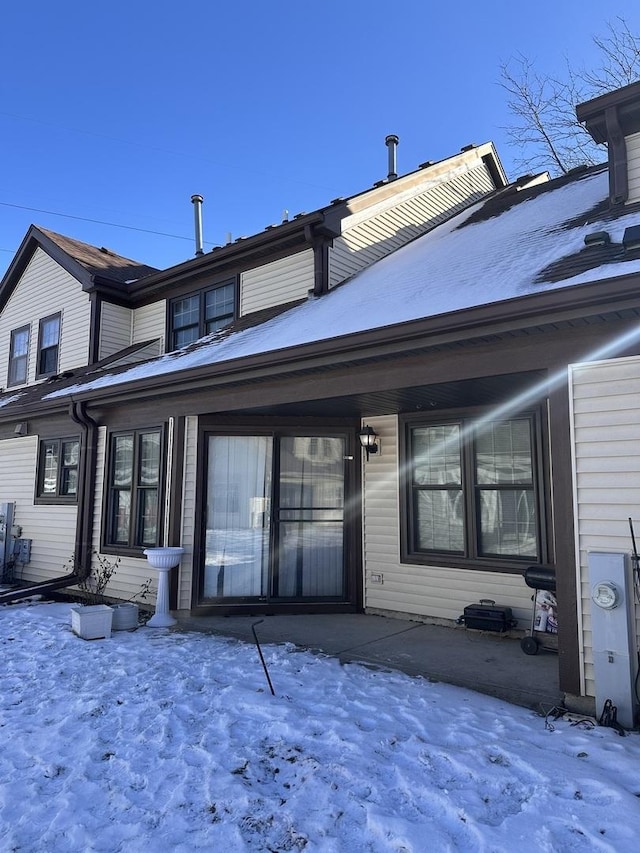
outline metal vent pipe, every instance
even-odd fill
[[[203,196],[198,194],[192,194],[191,199],[194,206],[195,241],[196,247],[195,256],[201,256],[204,254],[202,228],[202,210]]]
[[[397,146],[399,142],[399,137],[394,134],[386,135],[385,142],[388,148],[388,180],[394,180],[398,177],[397,172]]]

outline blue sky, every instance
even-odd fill
[[[30,4],[5,3],[0,16],[0,275],[5,271],[31,222],[162,268],[194,256],[192,193],[202,193],[205,249],[260,230],[290,214],[313,210],[335,198],[360,192],[387,175],[386,133],[399,134],[398,172],[410,172],[425,160],[448,157],[470,142],[494,141],[509,177],[516,178],[518,152],[508,145],[503,127],[510,122],[504,91],[498,86],[500,64],[521,53],[533,60],[542,73],[561,73],[566,57],[575,66],[590,67],[599,58],[591,37],[606,34],[606,23],[624,15],[632,30],[640,33],[640,6],[618,0],[539,0],[535,3],[478,2],[436,3],[431,0],[325,0],[319,5],[290,0],[216,2],[209,0],[101,2],[31,0]]]

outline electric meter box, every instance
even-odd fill
[[[632,569],[630,555],[623,553],[593,551],[588,554],[589,576],[591,599],[591,621],[596,703],[596,716],[600,715],[607,699],[617,708],[617,721],[627,729],[634,729],[637,702],[634,689],[637,667],[634,592]]]

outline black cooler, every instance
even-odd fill
[[[503,633],[509,631],[517,624],[513,617],[511,607],[496,604],[494,600],[488,599],[481,599],[479,603],[465,606],[463,616],[456,621],[464,624],[466,628]]]

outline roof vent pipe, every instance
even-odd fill
[[[191,195],[191,200],[194,206],[195,241],[196,245],[195,257],[204,255],[202,231],[202,210],[203,196],[198,194]]]
[[[394,134],[386,135],[385,142],[388,148],[388,180],[391,181],[397,179],[397,146],[399,142],[399,137]]]

